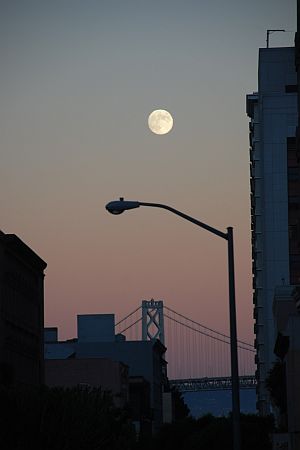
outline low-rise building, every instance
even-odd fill
[[[77,321],[78,337],[74,339],[61,342],[55,339],[55,329],[46,329],[45,349],[46,369],[48,373],[48,364],[47,360],[69,359],[76,360],[86,360],[108,359],[114,362],[119,362],[128,366],[128,373],[129,377],[139,377],[149,384],[149,401],[151,410],[151,414],[144,421],[151,420],[152,424],[152,431],[156,432],[160,427],[163,421],[163,392],[167,383],[166,370],[166,363],[164,356],[166,349],[162,343],[157,339],[145,341],[126,341],[124,336],[114,334],[115,327],[113,314],[96,314],[94,315],[79,315]],[[147,390],[143,389],[143,395],[146,395]],[[132,384],[132,392],[134,392],[134,388]]]

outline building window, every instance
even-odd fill
[[[294,256],[290,258],[290,281],[291,285],[299,285],[300,283],[300,256],[299,254],[298,257],[299,259],[295,259],[297,258],[297,256]]]
[[[298,87],[297,85],[286,85],[285,88],[285,92],[288,93],[297,93]]]

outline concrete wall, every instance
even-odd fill
[[[78,315],[77,320],[78,340],[80,343],[95,342],[113,342],[115,339],[115,335],[114,331],[115,329],[114,314],[91,314],[89,315]]]

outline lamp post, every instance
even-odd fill
[[[122,213],[127,210],[137,208],[141,206],[160,208],[167,210],[196,225],[226,240],[228,245],[228,268],[229,290],[230,333],[231,365],[232,391],[232,407],[233,429],[233,438],[234,450],[240,450],[241,446],[240,427],[240,410],[239,387],[238,365],[237,342],[236,319],[235,292],[234,260],[233,239],[233,227],[227,227],[227,234],[210,226],[167,205],[156,203],[151,203],[135,201],[124,201],[123,197],[120,200],[111,202],[106,205],[106,209],[112,214],[117,215]]]

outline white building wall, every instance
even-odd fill
[[[284,284],[289,284],[289,255],[288,210],[287,157],[287,137],[295,136],[297,117],[297,93],[286,93],[285,86],[289,84],[297,84],[294,62],[294,48],[270,48],[259,50],[259,65],[258,94],[247,95],[247,113],[251,117],[250,130],[250,143],[252,205],[252,224],[254,309],[257,357],[258,397],[258,407],[261,413],[268,413],[270,409],[268,393],[265,388],[265,379],[275,358],[273,351],[274,347],[274,326],[272,308],[275,287]]]

